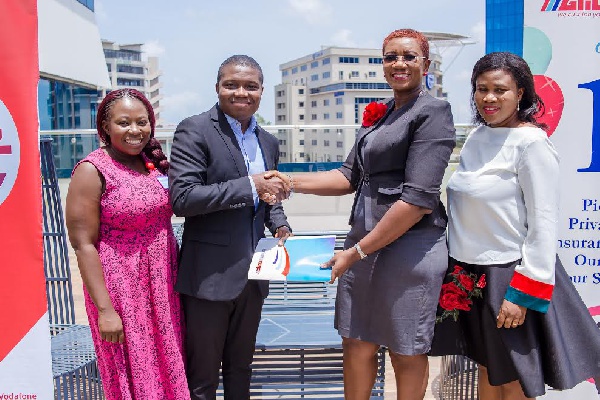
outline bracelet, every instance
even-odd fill
[[[288,178],[290,182],[290,187],[288,197],[288,199],[292,197],[292,195],[294,192],[294,184],[293,179],[289,174],[285,174]]]
[[[357,242],[353,247],[355,248],[359,255],[361,260],[365,259],[368,255],[362,251],[362,250],[359,244]]]

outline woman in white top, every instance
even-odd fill
[[[557,389],[568,389],[588,378],[600,375],[600,332],[574,287],[556,255],[559,188],[558,155],[544,130],[546,125],[538,123],[535,117],[543,108],[543,102],[535,92],[532,74],[525,60],[511,53],[500,52],[487,54],[476,63],[471,79],[474,120],[479,126],[470,134],[461,151],[460,164],[448,183],[448,237],[451,271],[448,283],[443,286],[440,302],[441,316],[458,316],[458,320],[446,318],[436,326],[432,355],[464,354],[479,364],[479,393],[481,399],[526,399],[545,394],[545,383]]]

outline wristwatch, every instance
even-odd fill
[[[368,256],[362,250],[359,244],[357,242],[353,247],[355,248],[359,255],[361,260],[365,259]]]

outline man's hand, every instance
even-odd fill
[[[278,228],[275,234],[275,237],[280,239],[278,243],[278,246],[284,246],[286,240],[293,235],[287,226],[282,226]]]
[[[271,171],[267,171],[264,175],[265,179],[267,179],[278,178],[282,180],[288,188],[294,187],[293,186],[290,175],[284,174],[276,170],[269,170]]]
[[[280,202],[288,197],[290,188],[283,180],[277,177],[269,176],[269,179],[265,179],[266,173],[265,173],[251,175],[260,199],[270,204]]]

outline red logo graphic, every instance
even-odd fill
[[[544,75],[534,75],[534,83],[536,92],[542,99],[545,106],[545,110],[543,116],[536,116],[538,121],[548,125],[548,136],[552,135],[557,127],[561,118],[564,107],[564,97],[560,86],[551,78]]]
[[[19,166],[19,140],[14,121],[9,111],[0,99],[0,203],[1,205],[10,193],[15,182]]]

